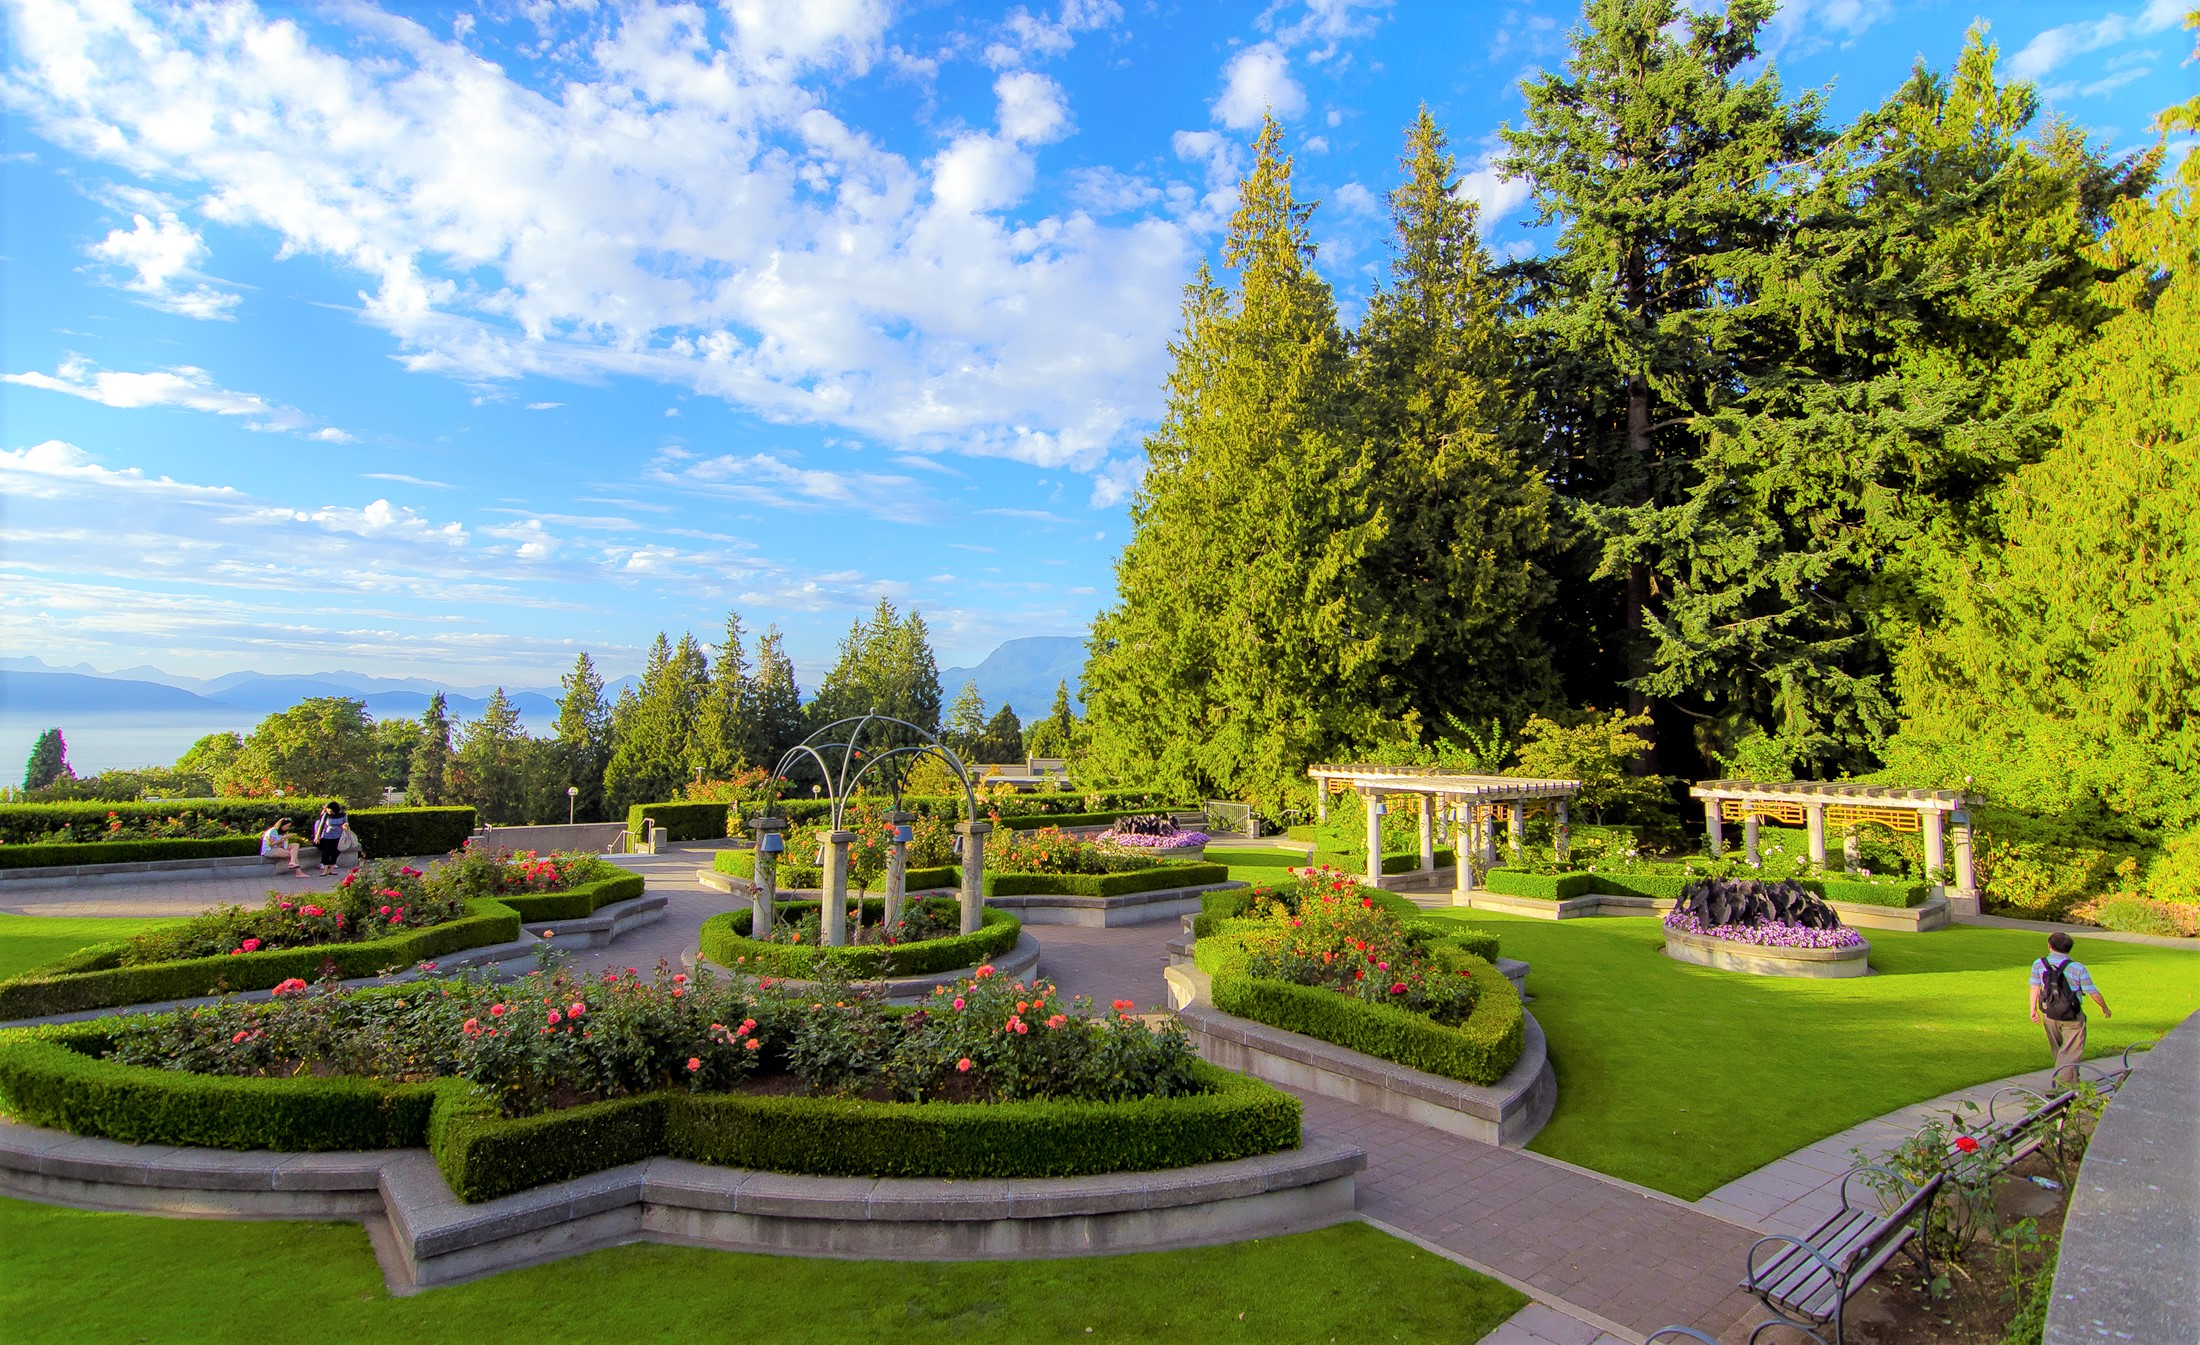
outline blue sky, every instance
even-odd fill
[[[809,683],[852,618],[884,594],[927,614],[944,664],[974,661],[1005,637],[1078,633],[1110,594],[1143,432],[1156,416],[1181,284],[1216,243],[1244,146],[1264,106],[1281,115],[1348,320],[1383,263],[1383,207],[1403,126],[1424,99],[1451,132],[1495,247],[1527,249],[1522,188],[1487,169],[1495,128],[1520,113],[1519,78],[1560,59],[1575,7],[1563,3],[973,4],[737,0],[717,5],[168,5],[14,0],[4,90],[4,360],[0,360],[0,646],[58,663],[155,664],[186,674],[343,668],[471,682],[548,683],[585,647],[613,674],[633,671],[658,628],[714,633],[728,607],[782,627]],[[1840,117],[1879,101],[1920,57],[1945,69],[1977,16],[2055,110],[2123,151],[2149,144],[2151,116],[2195,87],[2178,5],[1804,0],[1782,10],[1767,43],[1790,88],[1827,85]]]

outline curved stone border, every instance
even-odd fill
[[[1302,1231],[1351,1219],[1364,1150],[1316,1137],[1297,1150],[1181,1169],[1082,1177],[958,1181],[794,1176],[656,1158],[475,1205],[459,1203],[424,1150],[293,1154],[136,1146],[0,1121],[0,1193],[54,1204],[157,1213],[262,1218],[387,1219],[391,1238],[374,1240],[392,1289],[428,1288],[626,1242],[659,1241],[777,1254],[922,1260],[1008,1259],[1103,1254],[1217,1244]]]
[[[1677,905],[1673,899],[1591,894],[1558,900],[1502,894],[1480,889],[1468,893],[1466,901],[1453,904],[1542,919],[1561,920],[1601,916],[1663,917]],[[1863,903],[1827,901],[1845,924],[1855,928],[1923,932],[1949,927],[1954,920],[1946,898],[1933,896],[1917,906],[1900,908]]]
[[[2200,1139],[2196,1139],[2194,1117],[2200,1114],[2200,1014],[2194,1014],[2162,1040],[2119,1089],[2098,1123],[2071,1192],[2044,1336],[2045,1345],[2071,1345],[2102,1340],[2161,1342],[2200,1340]]]
[[[1273,1082],[1350,1102],[1479,1142],[1517,1148],[1525,1145],[1549,1120],[1555,1108],[1557,1083],[1540,1023],[1523,1007],[1524,1042],[1520,1059],[1495,1085],[1477,1085],[1419,1071],[1324,1041],[1223,1013],[1211,1005],[1209,976],[1195,967],[1179,965],[1165,969],[1173,1006],[1201,1056],[1213,1064]]]
[[[1058,894],[1026,894],[986,897],[987,906],[1009,911],[1027,924],[1110,928],[1169,920],[1200,913],[1203,894],[1248,886],[1235,880],[1187,887],[1163,889],[1105,897]]]
[[[538,969],[543,931],[554,931],[549,942],[574,951],[602,946],[632,929],[662,920],[669,898],[648,895],[602,906],[590,917],[550,922],[523,922],[523,937],[515,941],[460,950],[432,961],[440,972],[472,968],[490,969],[498,979],[513,979]],[[0,1029],[85,1021],[102,1017],[167,1012],[218,1003],[224,999],[263,1001],[273,998],[272,988],[216,996],[112,1006],[47,1016],[0,1022]],[[425,975],[416,966],[385,976],[354,978],[338,982],[343,989],[413,981]]]
[[[1781,947],[1752,944],[1666,928],[1665,955],[1675,960],[1714,969],[1758,975],[1824,979],[1861,977],[1870,974],[1868,942],[1852,947],[1828,948]]]
[[[884,985],[889,1001],[915,1002],[932,997],[935,987],[949,987],[971,975],[977,969],[974,965],[913,976],[857,981],[863,985]],[[1035,975],[1041,952],[1038,942],[1028,933],[1021,933],[1013,949],[989,962],[1000,975],[1015,979]],[[721,975],[745,974],[700,957],[699,948],[683,953],[682,962],[689,970],[706,969]],[[809,981],[776,977],[776,984],[799,988],[815,984]]]

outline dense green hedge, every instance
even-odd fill
[[[0,804],[0,846],[32,842],[60,825],[104,827],[110,815],[128,822],[159,821],[188,812],[245,835],[256,836],[280,817],[289,816],[303,832],[326,799],[259,799],[212,798],[168,801],[158,803],[98,801]]]
[[[754,974],[807,978],[816,976],[821,964],[831,964],[853,979],[920,975],[977,965],[1003,955],[1016,946],[1022,923],[1005,911],[983,909],[981,928],[976,932],[887,947],[879,945],[829,947],[773,943],[749,938],[754,911],[744,909],[712,915],[703,924],[700,937],[700,956],[720,966]],[[780,920],[798,920],[819,911],[819,902],[776,902]],[[884,900],[874,898],[861,903],[866,916],[883,916]]]
[[[496,897],[496,901],[512,909],[526,922],[567,920],[585,918],[604,906],[645,895],[645,878],[642,874],[623,872],[558,892],[534,894],[507,894]]]
[[[1421,1071],[1471,1083],[1493,1084],[1516,1064],[1524,1047],[1524,1014],[1518,995],[1508,980],[1486,960],[1461,952],[1438,960],[1472,974],[1478,990],[1475,1005],[1466,1021],[1456,1027],[1439,1024],[1422,1014],[1359,1000],[1332,990],[1249,976],[1233,968],[1228,957],[1201,957],[1203,970],[1212,962],[1223,968],[1213,974],[1211,997],[1218,1010],[1287,1031],[1303,1034]]]
[[[1487,871],[1484,882],[1489,891],[1504,895],[1551,900],[1565,900],[1595,892],[1600,875],[1583,872],[1547,874],[1497,868]]]
[[[1255,898],[1256,887],[1249,887],[1202,894],[1202,910],[1194,919],[1193,931],[1195,939],[1208,937],[1216,931],[1221,921],[1242,916],[1250,907]],[[1383,890],[1362,887],[1360,896],[1408,921],[1424,915],[1421,908],[1404,895]]]
[[[107,1041],[98,1031],[71,1027],[0,1033],[0,1109],[24,1123],[137,1143],[286,1151],[428,1147],[458,1198],[477,1202],[663,1154],[718,1165],[810,1174],[950,1178],[1057,1176],[1164,1169],[1240,1158],[1298,1147],[1300,1103],[1264,1083],[1195,1061],[1194,1074],[1204,1091],[1192,1096],[1119,1102],[881,1103],[830,1098],[662,1092],[516,1119],[503,1119],[489,1100],[460,1080],[401,1086],[347,1078],[231,1078],[125,1065],[95,1057]]]
[[[1828,901],[1901,908],[1917,906],[1925,901],[1930,887],[1922,881],[1907,883],[1880,883],[1863,880],[1828,878],[1803,880],[1803,887],[1816,892]]]
[[[1196,810],[1195,805],[1181,803],[1168,791],[1148,789],[1123,789],[1094,791],[1040,792],[1013,795],[980,803],[981,812],[991,808],[1004,818],[1043,818],[1063,825],[1076,815],[1116,817],[1128,813]],[[912,795],[901,798],[903,810],[922,816],[962,820],[966,804],[962,794],[934,796]],[[795,824],[819,823],[830,819],[830,799],[782,799],[771,811]],[[760,804],[741,805],[743,818],[762,815]]]
[[[465,913],[455,920],[376,940],[307,946],[124,967],[115,965],[122,943],[95,945],[0,982],[0,1020],[38,1017],[115,1006],[194,998],[212,994],[269,989],[292,977],[316,981],[331,962],[342,979],[369,977],[458,951],[513,941],[521,936],[521,916],[499,900],[468,901]]]
[[[477,825],[475,810],[470,806],[441,806],[435,807],[360,809],[348,813],[349,824],[369,858],[442,855],[464,847]],[[310,818],[298,825],[302,834],[309,830]]]
[[[1189,861],[1163,863],[1155,867],[1107,874],[1054,874],[987,871],[982,877],[986,897],[1052,894],[1109,897],[1173,888],[1198,886],[1229,881],[1227,865]]]
[[[783,852],[777,867],[777,890],[814,890],[821,886],[823,880],[822,869],[806,863],[792,863]],[[948,865],[931,867],[909,867],[905,873],[905,892],[957,887],[960,881],[958,867]],[[713,858],[713,869],[719,873],[751,881],[755,878],[755,853],[752,848],[717,851]],[[878,885],[868,890],[881,890]]]
[[[207,858],[230,858],[257,855],[260,843],[255,835],[197,839],[165,839],[79,843],[43,844],[28,843],[0,844],[0,869],[6,869]]]
[[[1309,862],[1319,865],[1326,865],[1357,876],[1365,876],[1365,851],[1317,850]],[[1387,876],[1418,871],[1420,860],[1417,851],[1402,853],[1385,853],[1381,872]],[[1455,851],[1449,847],[1436,847],[1434,854],[1435,867],[1441,868],[1454,866],[1456,862]]]
[[[729,835],[731,807],[723,802],[701,802],[670,801],[634,804],[630,808],[627,821],[628,832],[639,842],[648,840],[644,833],[645,818],[665,829],[667,840],[674,842],[693,840],[722,839]]]
[[[128,1065],[96,1058],[108,1041],[95,1025],[0,1033],[0,1106],[17,1122],[138,1144],[174,1144],[226,1149],[361,1150],[418,1146],[425,1141],[430,1110],[440,1085],[383,1083],[351,1078],[236,1078]]]

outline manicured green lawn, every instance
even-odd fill
[[[237,1223],[77,1211],[0,1198],[0,1319],[9,1342],[266,1341],[339,1340],[358,1345],[546,1339],[572,1342],[741,1338],[779,1343],[871,1340],[972,1345],[1063,1341],[1466,1342],[1476,1340],[1525,1304],[1522,1294],[1357,1221],[1308,1234],[1207,1249],[1101,1258],[936,1264],[781,1258],[652,1245],[615,1248],[402,1299],[388,1296],[362,1227],[337,1223]]]
[[[11,977],[91,944],[124,938],[148,928],[175,922],[161,919],[32,916],[0,913],[0,979]]]
[[[1868,931],[1874,976],[1826,981],[1753,976],[1695,967],[1663,957],[1662,922],[1647,917],[1543,921],[1476,911],[1458,917],[1499,932],[1505,955],[1530,961],[1530,1008],[1547,1033],[1560,1088],[1556,1115],[1529,1148],[1691,1200],[1806,1144],[1875,1116],[1959,1088],[2048,1066],[2052,1057],[2026,1010],[2028,967],[2046,948],[2039,933],[1964,926],[1921,934]],[[2092,970],[2115,1016],[2092,1014],[2089,1051],[2102,1056],[2165,1031],[2200,1007],[2200,952],[2079,938],[2075,955]]]
[[[1209,861],[1227,864],[1231,880],[1277,885],[1290,882],[1288,868],[1308,863],[1307,856],[1297,851],[1228,848],[1207,851]]]

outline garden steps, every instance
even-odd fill
[[[242,1152],[128,1144],[0,1121],[0,1193],[75,1207],[223,1217],[383,1221],[372,1240],[392,1292],[408,1293],[623,1243],[654,1241],[760,1253],[923,1260],[1021,1259],[1205,1246],[1304,1231],[1351,1219],[1364,1150],[1347,1141],[1311,1136],[1296,1150],[1186,1168],[1080,1177],[953,1180],[800,1176],[656,1158],[474,1204],[459,1203],[425,1149],[318,1153]]]

